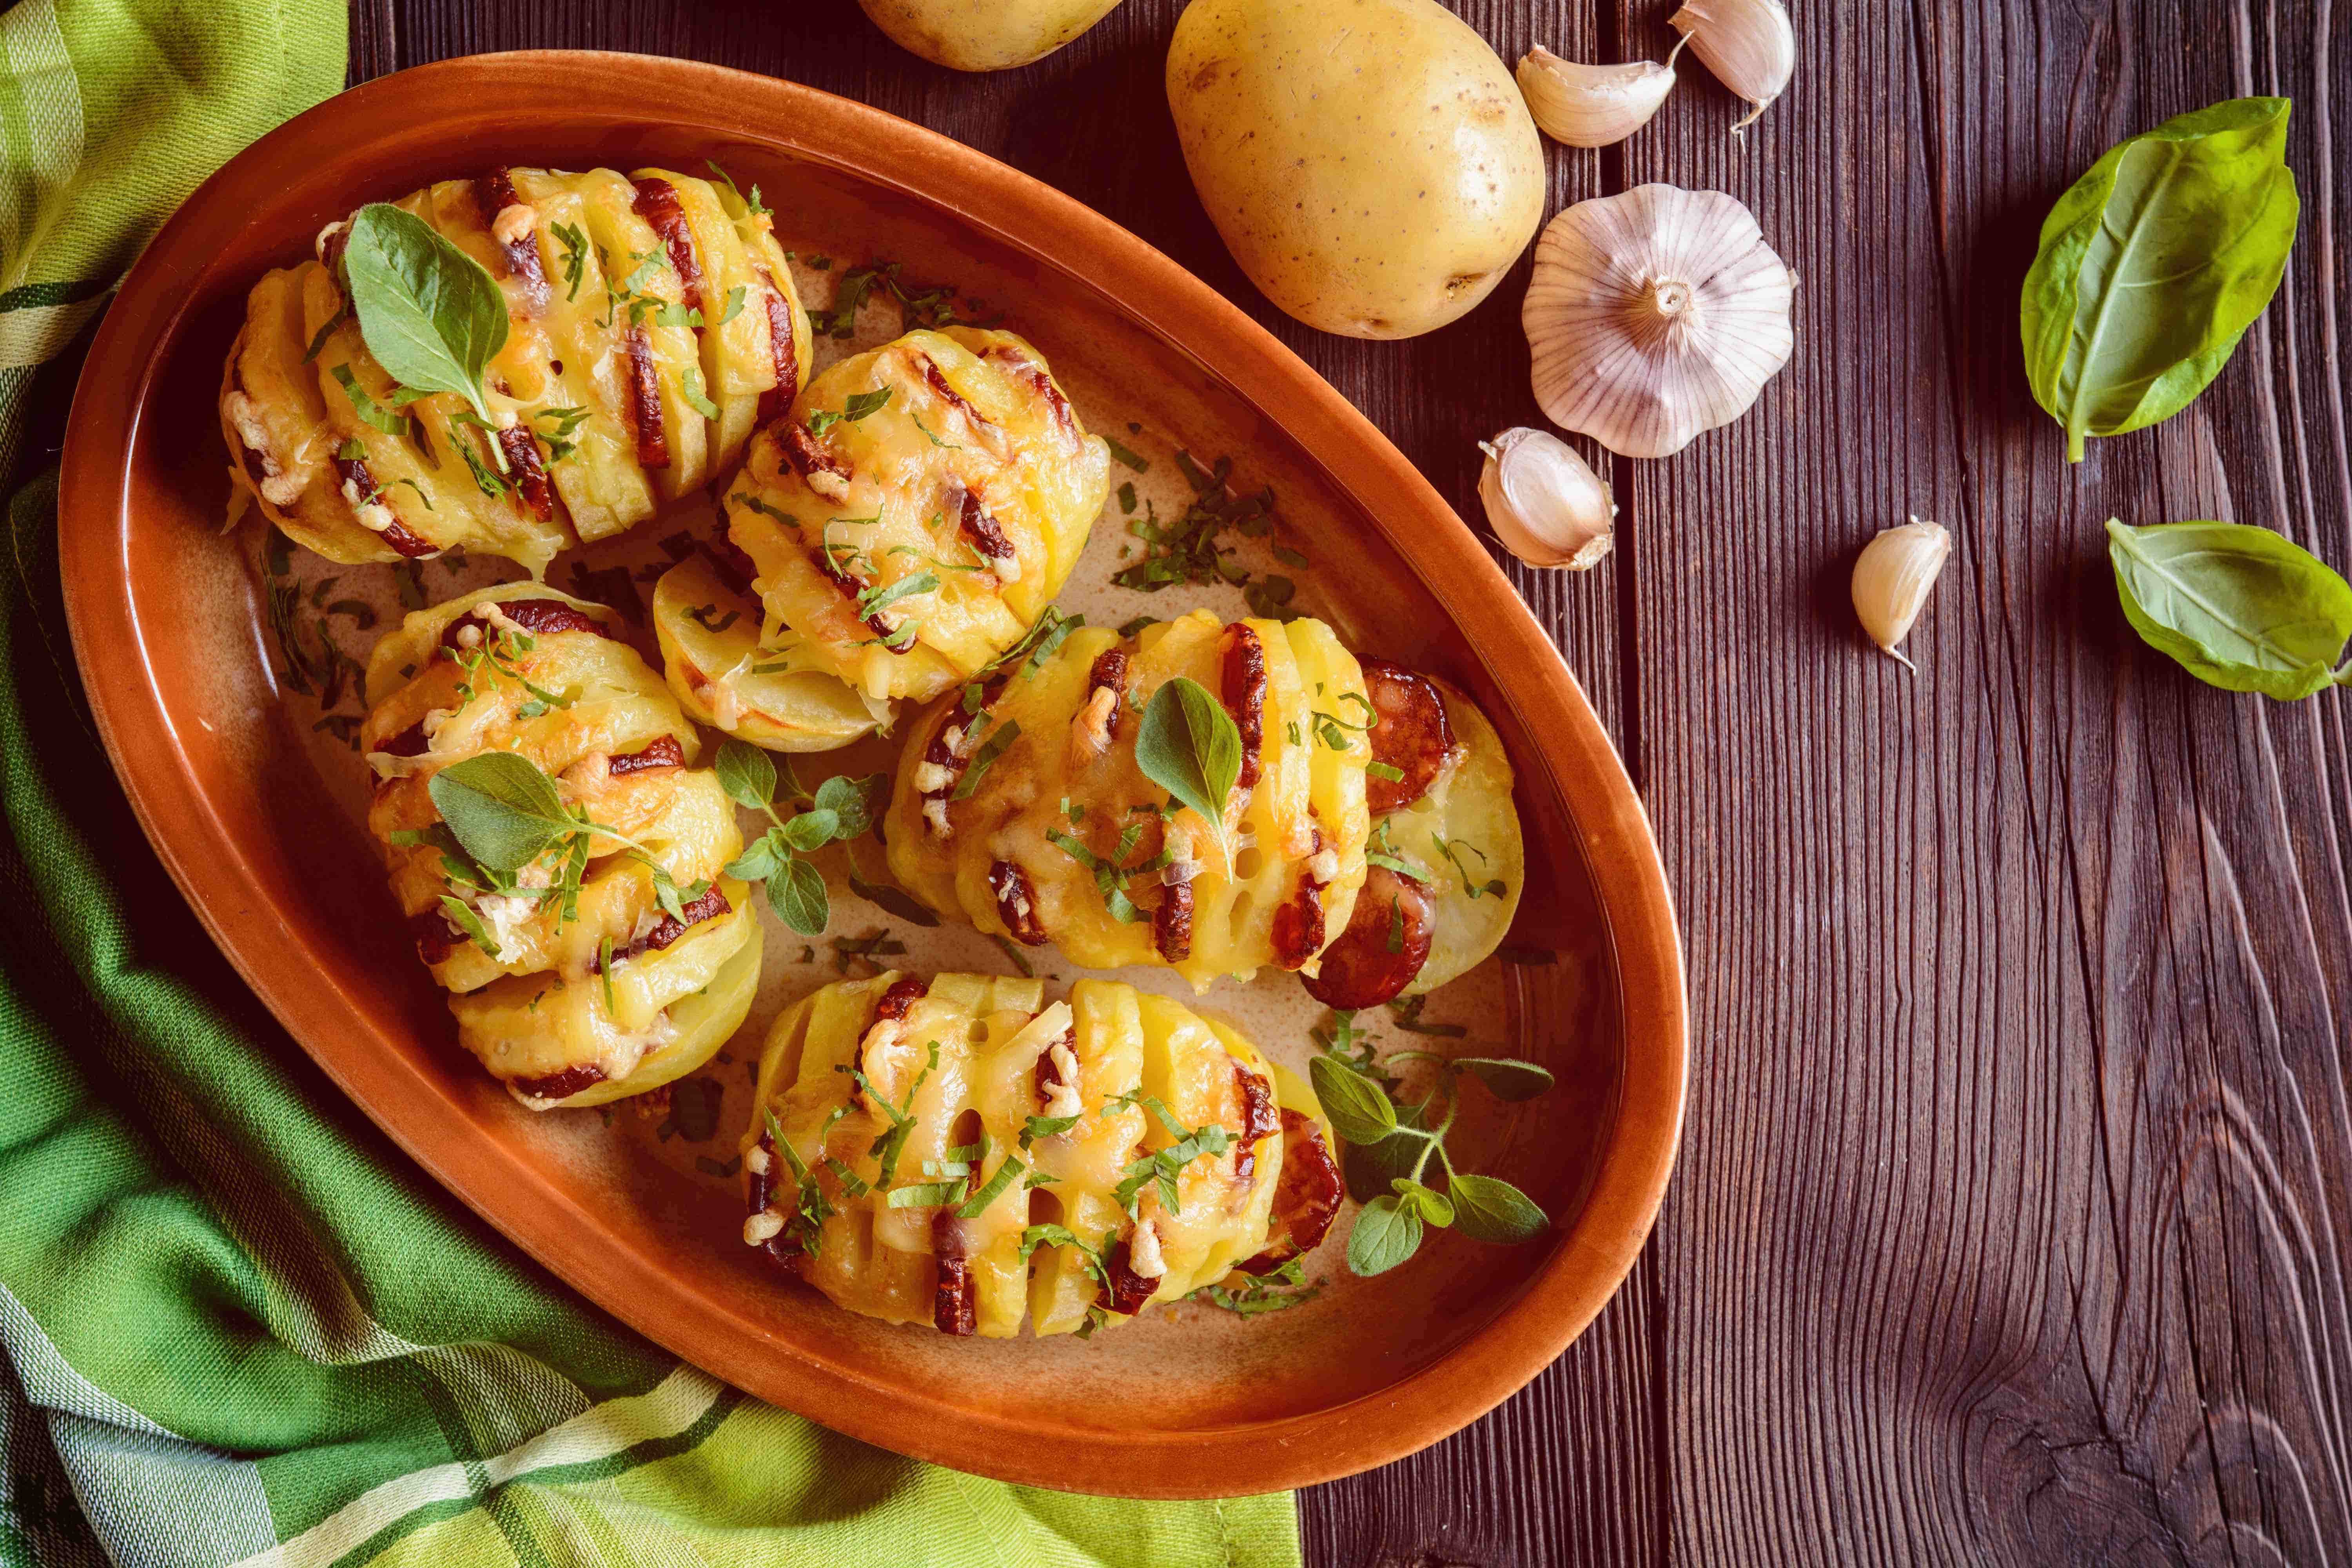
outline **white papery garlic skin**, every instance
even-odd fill
[[[1689,0],[1668,19],[1720,82],[1754,106],[1750,113],[1733,126],[1735,134],[1755,121],[1787,87],[1795,64],[1795,40],[1789,15],[1780,0]]]
[[[1571,205],[1552,218],[1539,239],[1522,319],[1531,348],[1534,394],[1549,419],[1565,429],[1591,436],[1612,450],[1636,458],[1664,457],[1744,413],[1790,356],[1794,275],[1764,240],[1752,213],[1729,195],[1654,184]]]
[[[1521,60],[1515,74],[1536,123],[1546,133],[1564,144],[1591,148],[1606,147],[1625,140],[1653,119],[1676,81],[1672,55],[1664,66],[1649,60],[1612,66],[1595,66],[1569,61],[1538,46]]]
[[[1853,564],[1851,587],[1853,604],[1865,631],[1882,650],[1916,670],[1897,647],[1907,635],[1935,585],[1951,550],[1949,531],[1938,524],[1913,517],[1907,523],[1885,530],[1865,545]]]
[[[1572,447],[1549,432],[1516,426],[1480,445],[1486,457],[1478,489],[1487,517],[1505,546],[1519,560],[1537,567],[1589,570],[1612,549],[1615,509],[1611,489]]]

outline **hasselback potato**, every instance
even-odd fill
[[[537,574],[560,549],[620,533],[733,466],[757,424],[782,416],[807,377],[810,331],[768,214],[727,184],[668,170],[562,172],[497,167],[475,179],[444,181],[395,203],[487,268],[506,302],[509,336],[484,375],[488,425],[453,392],[415,397],[395,385],[365,346],[341,265],[346,224],[321,232],[318,259],[268,274],[249,294],[246,321],[225,367],[219,410],[238,481],[288,535],[339,563],[390,562],[457,549],[516,559]]]
[[[1030,946],[1052,942],[1086,968],[1166,963],[1202,989],[1218,975],[1247,976],[1266,963],[1300,973],[1334,1006],[1370,1006],[1419,984],[1443,930],[1447,979],[1489,954],[1506,931],[1524,870],[1508,767],[1491,727],[1461,693],[1382,660],[1358,660],[1319,620],[1218,622],[1200,610],[1127,637],[1081,626],[1040,658],[1012,660],[922,716],[901,754],[885,830],[893,876],[925,904]],[[1242,742],[1242,765],[1224,813],[1228,867],[1214,827],[1145,775],[1138,752],[1140,716],[1156,689],[1181,676],[1222,701]],[[1458,818],[1476,824],[1475,883],[1446,876]],[[1413,843],[1391,842],[1399,826],[1412,829]]]
[[[834,365],[810,384],[787,419],[761,430],[725,497],[730,539],[750,562],[772,646],[786,629],[803,638],[807,657],[870,698],[927,700],[970,679],[1028,632],[1066,578],[1108,495],[1109,461],[1105,442],[1088,434],[1037,351],[1012,332],[957,327],[915,332]]]
[[[1037,980],[949,973],[926,980],[891,971],[869,980],[832,984],[791,1007],[773,1026],[759,1070],[754,1112],[742,1142],[749,1212],[743,1237],[847,1310],[959,1335],[1013,1336],[1026,1315],[1039,1335],[1084,1331],[1245,1271],[1263,1272],[1318,1245],[1340,1205],[1341,1183],[1329,1132],[1310,1089],[1226,1026],[1115,981],[1078,981],[1066,1002],[1045,1004]]]
[[[734,809],[711,772],[691,768],[700,741],[656,672],[613,634],[611,611],[530,584],[501,584],[410,615],[372,653],[362,746],[376,781],[368,817],[418,954],[451,994],[461,1042],[527,1106],[590,1105],[655,1088],[700,1066],[741,1023],[756,990],[761,936],[744,885],[720,873],[742,848]],[[467,788],[454,798],[492,819],[455,818],[439,797],[458,780]]]

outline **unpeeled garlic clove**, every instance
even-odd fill
[[[1555,140],[1572,146],[1597,148],[1619,143],[1646,124],[1663,103],[1675,82],[1671,56],[1665,65],[1646,61],[1613,66],[1595,66],[1569,61],[1538,46],[1521,60],[1515,74],[1538,127]]]
[[[1652,183],[1618,195],[1583,201],[1558,214],[1542,232],[1523,310],[1536,397],[1551,421],[1630,458],[1657,458],[1680,450],[1700,433],[1738,417],[1785,363],[1794,344],[1789,318],[1795,277],[1762,237],[1752,213],[1731,196]]]
[[[1736,134],[1752,122],[1785,90],[1795,64],[1795,42],[1790,20],[1780,0],[1689,0],[1668,19],[1719,81],[1754,106],[1750,113],[1733,126]]]
[[[1588,570],[1611,552],[1615,510],[1611,489],[1570,446],[1545,431],[1516,426],[1480,445],[1486,457],[1478,489],[1488,519],[1507,548],[1520,560],[1533,566]]]
[[[1853,604],[1865,631],[1882,650],[1916,669],[1897,646],[1907,635],[1935,585],[1951,549],[1949,531],[1938,524],[1913,517],[1907,523],[1885,530],[1866,544],[1854,563],[1851,585]]]

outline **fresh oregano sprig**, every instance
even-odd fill
[[[1507,1244],[1529,1240],[1549,1226],[1543,1210],[1517,1187],[1499,1178],[1457,1170],[1445,1145],[1460,1108],[1460,1079],[1472,1076],[1506,1101],[1528,1100],[1552,1087],[1552,1074],[1537,1064],[1508,1058],[1455,1057],[1422,1049],[1392,1051],[1377,1058],[1349,1013],[1336,1013],[1322,1052],[1309,1062],[1312,1083],[1334,1131],[1346,1143],[1349,1186],[1364,1203],[1347,1247],[1349,1268],[1362,1278],[1387,1272],[1415,1254],[1429,1226],[1454,1227],[1477,1240]],[[1404,1083],[1388,1068],[1408,1061],[1429,1062],[1434,1073],[1421,1099],[1400,1106]]]
[[[856,779],[841,774],[825,779],[813,794],[803,790],[786,764],[781,772],[772,754],[730,737],[721,748],[714,767],[722,790],[740,805],[766,814],[772,825],[723,871],[728,876],[764,883],[769,904],[787,925],[803,935],[822,934],[830,921],[829,897],[823,874],[805,858],[831,842],[852,840],[870,831],[887,788],[887,775],[877,773]],[[782,798],[802,808],[788,818],[774,808],[782,789]]]

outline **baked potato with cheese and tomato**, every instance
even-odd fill
[[[499,166],[475,178],[443,181],[394,203],[482,265],[496,281],[507,310],[509,335],[484,374],[488,420],[454,392],[420,396],[395,384],[366,347],[341,266],[345,223],[320,235],[317,259],[268,273],[249,294],[246,321],[225,366],[218,409],[236,482],[289,536],[338,563],[397,562],[457,550],[514,559],[537,575],[561,549],[621,533],[732,468],[758,424],[783,416],[807,379],[811,332],[769,214],[730,184],[659,168],[579,173]]]
[[[408,616],[372,653],[361,746],[376,781],[367,816],[418,954],[450,994],[461,1043],[527,1107],[588,1106],[654,1089],[701,1066],[744,1020],[756,991],[762,938],[744,884],[722,874],[743,847],[734,808],[710,771],[692,768],[701,740],[657,675],[614,633],[611,610],[527,583],[496,584]],[[492,819],[453,821],[435,790],[439,774],[459,767],[468,792],[451,797]],[[537,831],[558,812],[581,824],[577,831]]]
[[[914,332],[833,365],[811,383],[786,418],[761,429],[724,497],[730,539],[751,563],[771,646],[787,630],[802,639],[806,657],[870,700],[927,701],[971,679],[1027,634],[1067,578],[1108,495],[1108,447],[1087,430],[1036,349],[1011,332],[956,327]]]
[[[1272,1065],[1239,1033],[1174,1001],[1110,981],[1079,980],[1066,1001],[1045,1003],[1040,981],[948,973],[927,979],[894,972],[825,986],[782,1014],[769,1034],[742,1149],[748,1206],[743,1239],[849,1310],[961,1336],[1013,1337],[1026,1319],[1038,1336],[1092,1331],[1234,1276],[1267,1271],[1318,1245],[1339,1209],[1343,1189],[1331,1133],[1307,1083]]]
[[[1318,997],[1339,1008],[1367,1007],[1454,976],[1493,952],[1515,912],[1525,868],[1507,764],[1492,728],[1460,692],[1383,660],[1357,658],[1321,621],[1220,620],[1200,610],[1125,637],[1094,626],[1072,630],[1045,656],[998,670],[941,702],[915,723],[898,764],[885,829],[892,876],[925,905],[1027,946],[1053,943],[1081,966],[1170,965],[1202,990],[1223,974],[1244,979],[1267,963],[1298,973]],[[1154,691],[1181,676],[1219,700],[1239,737],[1242,763],[1221,824],[1211,824],[1146,776],[1137,751],[1142,714]],[[1474,866],[1475,883],[1444,875],[1459,860]]]

